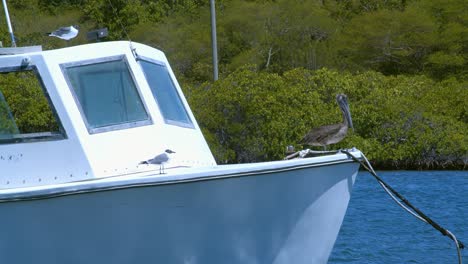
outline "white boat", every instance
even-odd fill
[[[98,43],[47,51],[36,51],[0,56],[0,263],[100,263],[204,263],[271,263],[280,264],[327,263],[345,214],[359,166],[347,154],[339,153],[316,157],[249,164],[217,165],[164,54],[160,51],[142,44],[122,41]],[[160,174],[160,165],[139,164],[166,150],[170,149],[176,152]],[[355,149],[350,152],[359,158],[361,153]]]

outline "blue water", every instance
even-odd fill
[[[348,210],[330,258],[329,263],[429,263],[458,263],[458,259],[455,245],[450,238],[444,236],[438,231],[407,213],[393,202],[371,175],[365,172],[360,172],[356,181]],[[467,171],[391,171],[389,172],[377,172],[380,177],[429,217],[443,227],[449,230],[468,247],[468,173]],[[468,248],[462,250],[463,263],[468,263]]]

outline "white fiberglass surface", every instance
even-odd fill
[[[181,182],[212,178],[213,179],[221,177],[244,176],[255,174],[264,174],[274,172],[287,171],[310,167],[316,167],[325,166],[342,163],[353,162],[346,154],[336,154],[332,155],[310,158],[245,164],[219,165],[206,167],[188,168],[175,168],[165,167],[166,174],[159,174],[159,166],[155,166],[154,170],[118,176],[102,178],[79,182],[73,182],[61,184],[45,186],[37,186],[12,190],[0,190],[0,199],[9,199],[12,197],[20,197],[40,195],[52,195],[71,191],[113,188],[124,188],[127,186],[161,184],[173,182]],[[359,158],[361,153],[355,150],[352,154]]]

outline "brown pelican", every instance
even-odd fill
[[[343,116],[343,122],[337,124],[327,125],[312,129],[304,136],[300,143],[303,144],[313,146],[321,146],[325,148],[328,145],[337,143],[343,139],[346,135],[349,127],[353,128],[351,116],[348,105],[347,96],[343,94],[339,94],[336,96],[336,100],[342,112]]]

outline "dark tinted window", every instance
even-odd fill
[[[163,65],[142,60],[140,63],[142,67],[153,94],[154,98],[155,98],[163,116],[166,122],[172,124],[193,127],[192,123],[185,108],[174,84],[168,71],[167,67]]]
[[[149,118],[128,68],[124,60],[120,60],[91,64],[66,67],[65,71],[76,98],[78,99],[81,110],[86,118],[88,125],[91,130],[110,126],[114,126],[148,120]]]

